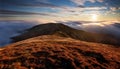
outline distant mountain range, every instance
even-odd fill
[[[23,40],[34,37],[44,35],[55,35],[59,36],[68,37],[76,39],[90,42],[94,42],[107,44],[120,45],[120,39],[117,38],[111,35],[104,34],[100,34],[88,32],[82,30],[78,30],[65,25],[60,23],[49,23],[45,24],[42,24],[38,25],[26,30],[23,34],[22,34],[18,36],[10,38],[14,40],[12,41],[15,42]]]

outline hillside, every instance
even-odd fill
[[[120,39],[118,39],[112,36],[105,34],[100,34],[87,32],[80,30],[74,29],[63,24],[59,23],[50,23],[46,24],[43,24],[35,26],[27,30],[22,34],[18,36],[14,37],[12,37],[13,41],[14,42],[15,42],[23,40],[34,37],[44,35],[60,35],[58,36],[68,37],[80,40],[91,42],[95,42],[107,44],[120,45],[119,40],[120,42]]]
[[[114,46],[110,45],[101,44],[97,43],[86,42],[78,40],[72,39],[73,38],[68,38],[56,36],[47,35],[45,36],[41,36],[25,40],[6,46],[2,48],[0,48],[0,69],[119,69],[120,67],[120,48],[115,48]]]

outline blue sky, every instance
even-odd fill
[[[86,16],[88,20],[93,20],[91,19],[95,16],[97,21],[104,20],[120,20],[120,0],[0,0],[0,20],[12,19],[13,20],[30,20],[28,19],[37,20],[42,20],[47,22],[52,21],[56,21],[61,20],[65,21],[70,20],[75,20],[73,21],[80,20],[86,20]],[[90,16],[92,17],[87,17]]]

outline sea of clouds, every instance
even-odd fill
[[[112,35],[113,36],[120,39],[120,22],[116,21],[111,22],[103,21],[94,22],[88,21],[66,21],[68,22],[63,22],[64,24],[74,28],[76,29],[83,30],[89,32],[97,33],[104,34]]]
[[[0,21],[0,46],[3,46],[8,44],[11,43],[12,40],[10,38],[17,35],[21,34],[24,30],[36,25],[38,23],[26,21]]]
[[[60,22],[60,21],[56,23],[62,23],[76,29],[83,30],[89,32],[99,33],[112,35],[118,38],[120,38],[120,23],[116,22],[109,23],[105,22],[97,22],[83,21],[72,21]],[[27,29],[28,29],[36,25],[41,24],[43,23],[34,22],[33,20],[33,22],[27,21],[0,21],[0,46],[4,46],[11,43],[12,40],[10,38],[21,34],[22,33]]]

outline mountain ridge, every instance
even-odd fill
[[[92,33],[80,30],[75,29],[60,23],[49,23],[45,24],[41,24],[33,27],[29,29],[22,34],[15,37],[10,38],[14,40],[12,41],[15,42],[23,40],[34,37],[44,35],[57,35],[65,37],[71,37],[71,38],[85,41],[92,42],[102,43],[107,44],[120,45],[119,40],[120,42],[120,40],[112,36],[110,36],[106,34],[102,34]]]

